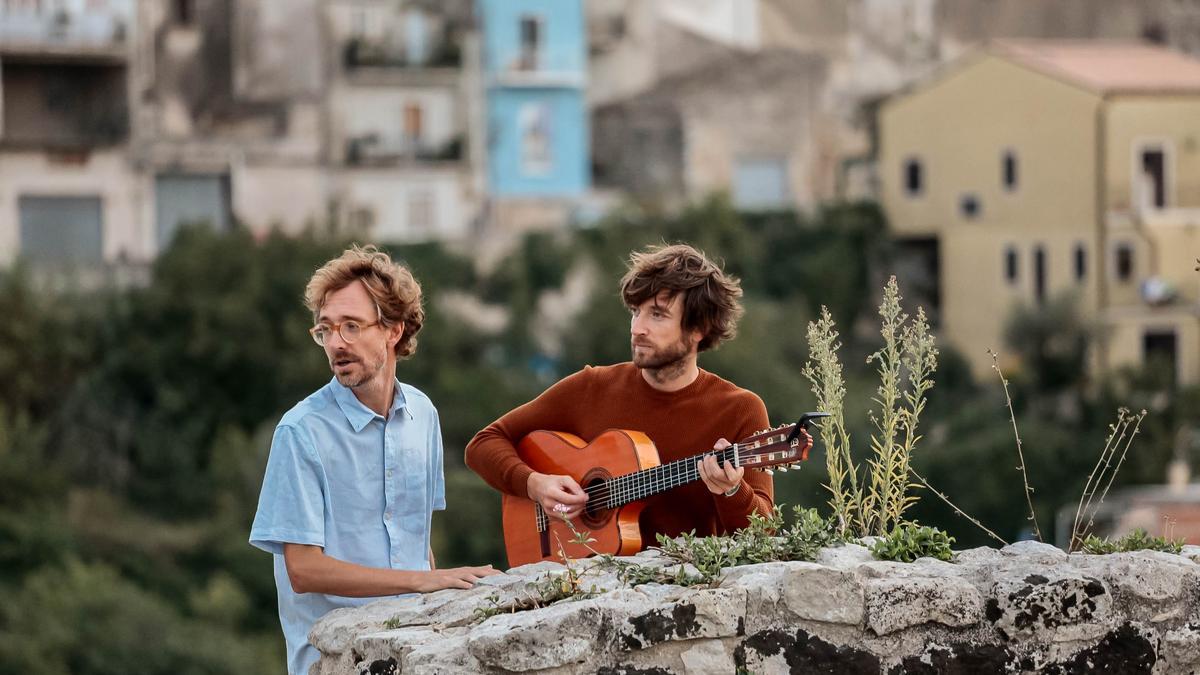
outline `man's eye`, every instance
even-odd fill
[[[328,335],[333,331],[332,326],[325,324],[318,324],[316,328],[316,332],[322,335]]]
[[[347,321],[342,324],[342,331],[350,335],[356,335],[359,331],[361,327],[357,322],[353,321]]]

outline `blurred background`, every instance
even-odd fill
[[[777,424],[816,406],[803,377],[805,324],[828,305],[841,330],[854,455],[866,456],[876,379],[863,359],[879,346],[875,308],[887,277],[897,275],[907,309],[926,308],[943,350],[913,467],[1006,540],[1031,537],[1010,419],[989,348],[1009,377],[1039,521],[1047,539],[1065,545],[1071,517],[1119,406],[1150,411],[1097,520],[1101,535],[1140,527],[1200,543],[1200,488],[1190,480],[1200,433],[1200,88],[1200,1],[1180,0],[0,0],[0,598],[0,673],[276,673],[283,659],[269,557],[246,544],[273,428],[282,413],[331,377],[300,298],[311,271],[353,241],[378,243],[411,267],[424,285],[430,314],[416,356],[398,371],[439,406],[447,445],[448,512],[436,514],[434,546],[440,565],[503,563],[497,495],[462,466],[461,449],[477,430],[580,366],[628,360],[628,316],[615,291],[628,252],[650,242],[690,241],[743,279],[747,310],[738,339],[701,359],[701,365],[761,394]],[[824,507],[824,459],[819,447],[806,468],[776,479],[778,502]],[[926,491],[911,516],[949,530],[964,548],[989,541]]]

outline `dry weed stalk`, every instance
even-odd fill
[[[1126,407],[1118,408],[1118,421],[1109,427],[1110,431],[1096,465],[1088,477],[1074,519],[1068,550],[1075,550],[1086,538],[1094,524],[1094,519],[1126,457],[1129,448],[1140,429],[1140,424],[1148,412],[1144,409],[1134,416]],[[1091,505],[1098,489],[1100,496],[1094,507]],[[1112,461],[1120,448],[1120,456],[1114,466]],[[1087,523],[1082,522],[1086,515]],[[1101,491],[1100,484],[1105,483]]]
[[[992,359],[992,368],[999,376],[1003,387],[1006,403],[1013,429],[1019,461],[1017,469],[1021,472],[1026,500],[1029,511],[1028,520],[1032,522],[1037,541],[1041,542],[1043,539],[1032,502],[1033,489],[1028,482],[1026,464],[1023,454],[1023,444],[1020,437],[1008,385],[1008,381],[998,366],[998,355],[989,348],[988,352]]]

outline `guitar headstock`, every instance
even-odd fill
[[[775,466],[782,471],[807,460],[809,451],[813,444],[813,439],[808,430],[808,424],[815,418],[827,416],[829,413],[805,413],[797,423],[782,425],[757,432],[737,443],[737,450],[740,466],[767,470]]]

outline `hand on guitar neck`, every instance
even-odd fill
[[[732,462],[720,463],[715,455],[708,455],[696,463],[699,476],[709,491],[715,495],[722,495],[731,496],[740,485],[745,471],[744,467],[735,467]],[[719,452],[733,445],[727,440],[723,438],[718,440],[713,449]]]
[[[589,497],[574,479],[565,475],[553,475],[534,472],[528,477],[527,488],[529,499],[540,505],[546,514],[554,514],[569,519],[573,519],[581,514]]]

